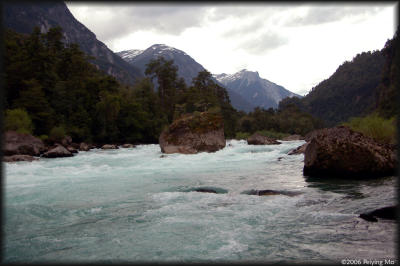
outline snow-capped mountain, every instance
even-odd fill
[[[240,95],[246,100],[253,105],[266,109],[271,108],[277,108],[279,103],[283,98],[288,97],[303,97],[299,95],[291,92],[287,90],[283,87],[272,82],[266,79],[260,77],[258,72],[249,71],[245,69],[233,74],[225,74],[225,73],[213,75],[217,80],[227,88],[234,91]]]
[[[160,56],[162,56],[167,60],[174,60],[174,65],[178,67],[178,76],[183,78],[188,86],[190,86],[193,78],[197,76],[199,72],[205,70],[205,68],[186,53],[178,49],[162,44],[155,44],[144,50],[139,50],[135,49],[123,51],[116,53],[127,62],[141,70],[143,75],[147,64],[151,59],[155,59]],[[242,110],[248,112],[252,110],[255,107],[249,103],[241,96],[236,92],[226,88],[230,98],[232,106],[238,110]],[[225,87],[220,83],[221,86]]]
[[[138,55],[140,54],[145,50],[134,49],[130,49],[132,50],[126,50],[116,53],[117,54],[123,59],[126,61],[130,61],[131,60]]]
[[[146,65],[150,60],[155,59],[161,56],[168,60],[174,60],[174,65],[178,66],[178,76],[184,78],[186,84],[190,85],[193,78],[197,76],[198,72],[203,71],[205,68],[184,52],[178,49],[168,46],[164,44],[155,44],[144,50],[138,50],[136,49],[123,51],[116,53],[119,55],[126,61],[132,65],[142,70],[143,75],[144,74]]]

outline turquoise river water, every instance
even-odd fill
[[[3,200],[3,261],[8,262],[236,262],[327,262],[339,263],[343,259],[395,259],[397,253],[396,222],[388,220],[371,223],[358,218],[359,213],[394,204],[397,200],[396,196],[397,184],[395,176],[365,181],[349,181],[304,177],[302,173],[304,155],[286,155],[289,151],[301,145],[305,141],[282,141],[282,145],[247,145],[246,141],[228,140],[226,148],[214,153],[201,153],[193,155],[171,154],[163,156],[158,145],[139,145],[135,148],[112,150],[95,149],[69,158],[46,159],[30,162],[4,163]],[[269,189],[301,193],[294,196],[279,195],[261,196],[245,194],[252,189],[260,190]],[[218,194],[195,192],[197,188],[214,188]]]

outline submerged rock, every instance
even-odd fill
[[[258,133],[254,133],[254,134],[250,136],[247,140],[247,143],[250,145],[272,145],[281,144],[281,143],[273,139],[262,135]]]
[[[359,217],[367,221],[373,222],[377,222],[379,220],[375,219],[377,218],[396,220],[397,218],[397,206],[388,206],[390,207],[386,207],[374,210],[374,211],[366,213],[362,213]]]
[[[374,177],[396,175],[397,160],[395,152],[392,146],[379,143],[361,133],[355,132],[344,126],[340,126],[333,128],[327,128],[315,131],[305,151],[305,155],[303,173],[306,176],[324,176],[347,177]]]
[[[302,192],[290,191],[269,190],[268,190],[249,190],[251,191],[246,191],[242,192],[243,194],[254,195],[262,196],[279,195],[283,195],[292,197],[295,196],[302,194]]]
[[[74,155],[64,147],[62,145],[58,145],[55,147],[50,149],[50,150],[43,154],[43,157],[49,158],[66,157],[70,157]]]
[[[118,146],[113,144],[106,144],[102,146],[101,149],[118,149]]]
[[[173,153],[194,154],[200,152],[215,152],[225,147],[226,143],[224,133],[224,126],[222,116],[220,115],[207,112],[201,112],[203,113],[188,114],[181,118],[176,120],[166,129],[162,132],[159,138],[159,144],[162,152],[168,154]]]
[[[197,192],[210,193],[216,193],[218,192],[212,189],[203,188],[200,188],[193,190]]]
[[[293,155],[300,154],[304,153],[308,144],[309,143],[306,143],[294,149],[287,154],[289,155]]]
[[[32,161],[37,160],[39,159],[29,155],[13,155],[11,156],[4,156],[3,159],[4,162],[9,162],[26,161]]]
[[[4,134],[4,140],[3,153],[5,156],[18,155],[25,155],[38,156],[46,150],[44,143],[40,139],[33,136],[29,134],[25,134],[19,133],[15,131],[6,131]]]

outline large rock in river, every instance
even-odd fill
[[[14,155],[10,156],[3,156],[3,161],[6,162],[14,162],[23,161],[27,161],[32,162],[30,161],[38,160],[38,158],[28,155]]]
[[[70,157],[74,155],[64,147],[61,145],[57,145],[57,146],[51,149],[45,153],[44,152],[43,157],[49,158],[66,157]]]
[[[18,155],[25,155],[38,156],[46,150],[44,143],[40,139],[33,136],[29,134],[25,134],[19,133],[15,131],[6,131],[4,134],[4,146],[3,151],[5,156]]]
[[[247,143],[250,145],[266,145],[277,144],[281,144],[281,143],[275,140],[268,137],[262,135],[258,133],[254,133],[254,134],[249,137],[248,136]]]
[[[159,138],[159,144],[163,153],[173,153],[194,154],[200,152],[215,152],[225,147],[226,143],[224,135],[224,127],[223,120],[221,115],[207,112],[197,113],[185,115],[181,118],[176,120],[167,128],[162,132]]]
[[[392,175],[396,174],[397,162],[395,151],[390,145],[379,143],[361,133],[355,132],[344,126],[340,126],[333,128],[327,128],[315,131],[306,148],[305,153],[303,173],[306,176],[321,176],[352,177],[358,177],[362,178],[384,176]]]

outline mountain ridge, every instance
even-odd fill
[[[15,3],[5,2],[3,5],[3,26],[14,30],[20,33],[30,34],[35,26],[39,27],[42,33],[47,32],[51,27],[60,26],[63,31],[64,39],[65,43],[78,43],[81,49],[88,55],[95,57],[91,62],[106,73],[115,77],[124,84],[133,84],[136,79],[142,76],[139,70],[122,59],[111,50],[102,42],[97,39],[95,34],[73,16],[64,2],[19,2]]]

